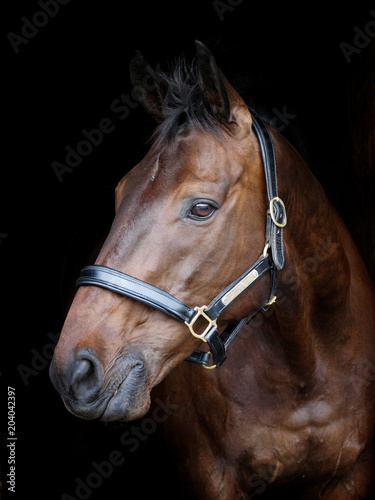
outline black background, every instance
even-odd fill
[[[90,494],[92,499],[150,498],[162,494],[164,498],[181,498],[173,462],[156,440],[156,433],[151,433],[133,454],[119,440],[129,426],[109,425],[78,420],[67,412],[49,380],[47,362],[52,353],[51,338],[60,332],[68,306],[75,277],[82,266],[91,261],[100,240],[108,230],[114,214],[114,188],[122,176],[144,156],[154,123],[138,105],[122,120],[110,107],[122,93],[130,94],[129,63],[134,50],[139,49],[153,65],[159,63],[165,69],[181,54],[194,56],[194,40],[199,39],[211,48],[225,74],[247,98],[266,111],[271,119],[284,109],[293,117],[283,131],[301,152],[354,233],[359,214],[357,201],[351,190],[352,171],[346,147],[351,136],[347,105],[348,84],[374,51],[374,42],[362,48],[348,64],[339,45],[342,41],[353,44],[355,26],[362,28],[371,20],[370,6],[363,2],[347,2],[336,8],[323,4],[300,2],[292,5],[232,1],[233,6],[219,16],[215,2],[207,1],[173,2],[94,2],[73,0],[59,7],[59,12],[15,53],[7,36],[11,32],[21,35],[23,16],[30,20],[41,8],[37,2],[8,2],[2,37],[4,50],[3,99],[7,111],[3,118],[2,139],[0,247],[2,296],[2,389],[10,385],[16,389],[16,494],[7,493],[6,475],[9,471],[5,447],[2,462],[3,495],[7,498],[61,499],[64,493],[76,498],[77,477],[84,482],[94,470],[93,463],[107,461],[112,450],[119,450],[126,460]],[[61,183],[50,165],[54,161],[65,163],[66,146],[74,147],[83,139],[82,130],[96,128],[103,118],[110,118],[115,127],[72,172],[64,174]],[[6,436],[6,394],[4,390],[1,404],[2,419],[1,435]],[[284,123],[273,120],[280,128]]]

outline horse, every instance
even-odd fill
[[[94,264],[83,270],[50,367],[50,377],[69,411],[80,418],[127,422],[143,417],[151,406],[151,391],[170,406],[163,431],[191,499],[248,499],[264,492],[274,498],[290,487],[290,498],[336,500],[353,500],[370,495],[374,466],[372,441],[375,425],[375,289],[348,230],[300,155],[285,138],[249,108],[219,68],[211,51],[197,40],[195,60],[190,65],[180,62],[171,74],[152,68],[138,51],[131,62],[131,80],[138,99],[158,122],[148,154],[117,184],[114,222]]]

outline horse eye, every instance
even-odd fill
[[[215,211],[215,207],[208,203],[203,202],[199,202],[190,209],[189,215],[193,216],[195,218],[204,219],[210,217]]]

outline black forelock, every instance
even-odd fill
[[[160,78],[166,82],[168,89],[163,105],[163,113],[165,118],[156,129],[152,137],[159,145],[165,142],[169,143],[177,136],[180,131],[185,129],[189,126],[196,126],[205,131],[218,135],[223,129],[223,124],[216,116],[209,103],[203,94],[199,85],[198,80],[197,65],[193,63],[188,66],[185,60],[180,59],[174,67],[171,73],[167,74],[158,69],[157,72]]]

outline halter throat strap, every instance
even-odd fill
[[[217,320],[224,310],[267,271],[271,271],[271,289],[268,301],[260,310],[266,310],[276,299],[277,276],[278,270],[284,266],[283,237],[282,229],[286,224],[286,213],[284,204],[278,196],[277,185],[276,160],[272,139],[267,127],[257,114],[252,109],[253,127],[259,141],[264,168],[269,206],[267,213],[265,248],[257,261],[238,278],[230,284],[211,301],[208,306],[204,305],[193,308],[185,304],[167,292],[162,290],[155,286],[116,270],[100,265],[93,265],[87,266],[82,270],[76,283],[77,287],[90,285],[102,287],[115,293],[134,299],[158,310],[186,324],[191,334],[202,341],[208,343],[209,352],[195,350],[186,360],[200,365],[208,369],[220,367],[225,360],[227,347],[240,330],[248,318],[244,318],[228,325],[220,336],[218,332]],[[208,323],[202,333],[196,333],[195,328],[196,321],[202,318]],[[209,363],[211,354],[213,363]]]

